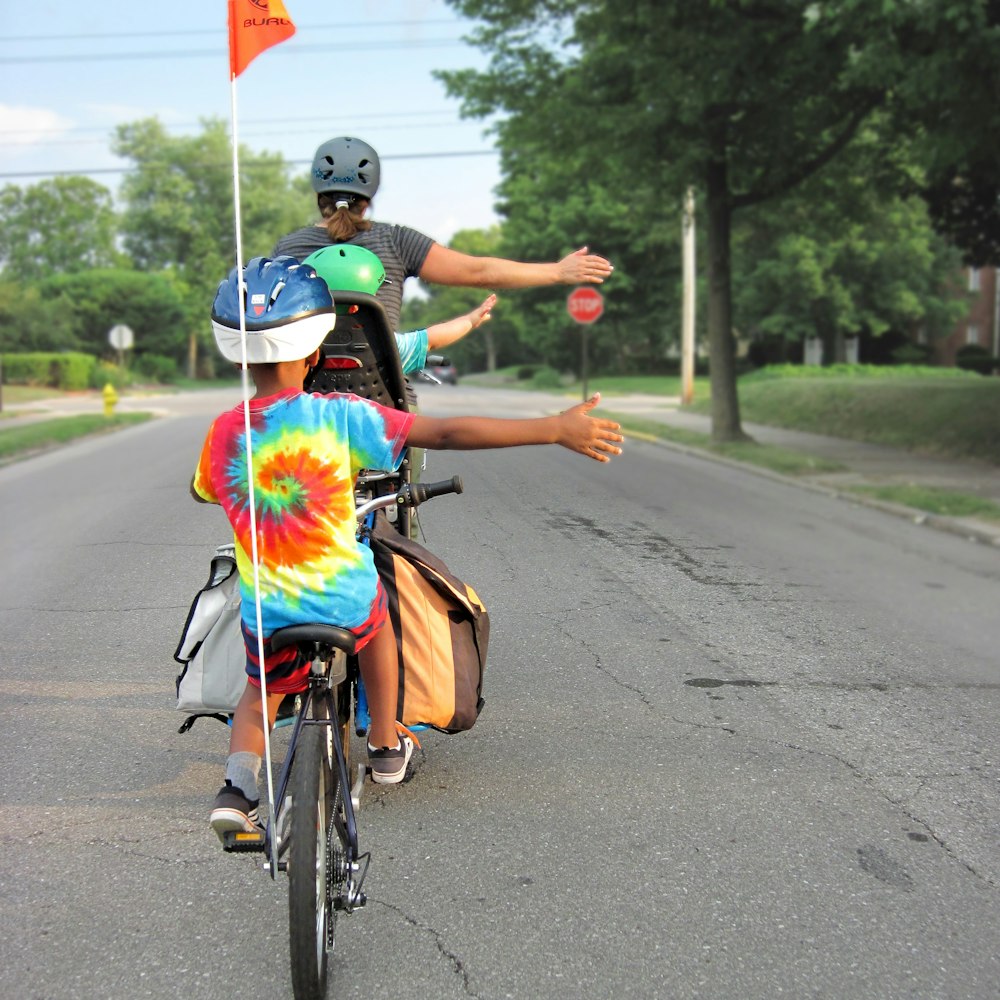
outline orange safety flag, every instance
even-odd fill
[[[235,79],[249,64],[260,53],[292,36],[296,29],[281,0],[228,0],[230,53],[230,78]]]

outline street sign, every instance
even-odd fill
[[[574,290],[567,298],[567,309],[572,319],[579,323],[588,324],[595,322],[601,315],[604,307],[603,298],[597,290],[591,287],[585,286]]]
[[[126,350],[132,348],[134,341],[134,337],[132,329],[126,325],[119,324],[112,327],[109,332],[108,337],[110,345],[120,351]]]

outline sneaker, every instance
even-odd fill
[[[383,784],[392,784],[401,782],[404,777],[408,763],[412,755],[414,745],[412,740],[407,734],[399,734],[399,746],[392,748],[384,747],[376,750],[369,742],[367,747],[373,782]]]
[[[248,800],[244,793],[227,779],[214,801],[210,819],[211,826],[222,842],[225,832],[243,832],[252,833],[262,829],[258,812],[259,800],[253,801]]]

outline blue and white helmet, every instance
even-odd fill
[[[242,363],[239,304],[241,293],[244,301],[247,362],[252,364],[299,360],[308,357],[322,342],[335,325],[334,303],[327,284],[311,266],[301,264],[294,257],[282,256],[275,258],[258,257],[250,260],[244,269],[234,268],[220,284],[212,308],[212,325],[219,350],[227,360]]]

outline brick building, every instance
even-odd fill
[[[978,268],[968,268],[964,270],[964,290],[969,294],[970,306],[967,315],[957,323],[951,334],[934,345],[934,358],[937,363],[949,366],[954,365],[958,349],[967,344],[977,344],[987,349],[994,356],[1000,356],[1000,285],[997,267]]]

